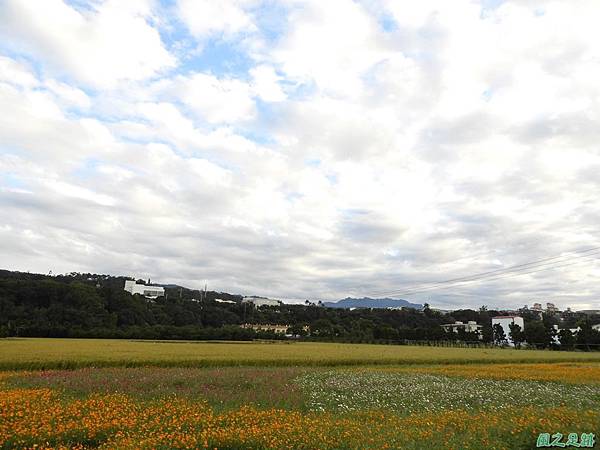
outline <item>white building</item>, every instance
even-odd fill
[[[164,295],[164,288],[159,286],[151,286],[142,284],[138,284],[132,280],[126,280],[125,283],[124,290],[129,292],[132,294],[140,294],[148,298],[156,298]]]
[[[524,321],[522,317],[518,316],[497,316],[492,318],[492,330],[494,327],[494,325],[499,324],[502,328],[505,336],[509,345],[514,346],[514,344],[510,336],[510,325],[514,324],[518,325],[521,329],[521,331],[524,331]]]
[[[257,307],[264,306],[279,306],[281,303],[281,301],[264,297],[250,296],[246,297],[244,297],[242,301],[244,303],[251,303],[255,306]]]
[[[482,325],[477,324],[475,321],[468,321],[466,324],[461,321],[457,321],[452,324],[446,324],[440,325],[447,331],[452,331],[458,334],[458,329],[462,329],[466,332],[478,332],[482,329]]]

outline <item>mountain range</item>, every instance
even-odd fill
[[[384,298],[371,298],[367,297],[359,298],[354,298],[348,297],[336,302],[325,302],[323,303],[325,307],[336,308],[393,308],[405,307],[417,309],[422,309],[424,305],[412,303],[402,299]]]

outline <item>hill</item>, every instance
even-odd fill
[[[129,277],[75,272],[56,276],[0,270],[0,336],[37,337],[78,337],[168,339],[229,339],[242,340],[258,338],[284,338],[271,332],[240,327],[244,324],[286,324],[298,335],[310,334],[310,339],[367,341],[386,339],[440,339],[445,335],[439,325],[450,319],[431,313],[426,314],[418,309],[388,310],[380,306],[411,306],[407,301],[391,299],[386,303],[380,303],[375,299],[369,299],[376,304],[372,310],[368,299],[359,299],[359,309],[350,310],[347,299],[330,308],[319,308],[309,305],[285,304],[277,306],[254,307],[241,302],[243,296],[214,291],[200,292],[165,282],[165,296],[153,299],[131,294],[122,288]]]
[[[367,297],[359,298],[355,298],[347,297],[347,298],[334,302],[325,302],[324,306],[331,308],[395,308],[406,307],[421,310],[424,305],[412,303],[402,299],[384,298],[375,298],[375,299]]]

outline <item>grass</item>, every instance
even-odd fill
[[[23,369],[27,370],[68,369],[87,367],[208,367],[241,366],[321,366],[329,367],[351,365],[438,364],[540,363],[549,362],[600,362],[600,352],[566,352],[535,350],[482,349],[357,344],[279,342],[242,342],[136,341],[89,339],[59,339],[13,338],[0,340],[0,370]]]
[[[174,396],[206,401],[214,410],[224,410],[233,409],[248,405],[258,408],[270,408],[306,410],[305,399],[298,384],[293,381],[298,377],[307,373],[309,369],[297,367],[268,368],[248,367],[203,368],[119,368],[85,368],[73,370],[56,370],[36,372],[15,372],[7,380],[9,387],[19,389],[36,389],[45,388],[59,391],[64,398],[84,398],[93,394],[125,394],[139,400],[149,400]]]

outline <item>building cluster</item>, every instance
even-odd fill
[[[250,303],[257,307],[264,306],[279,306],[283,303],[281,301],[264,297],[254,296],[248,296],[242,298],[242,303]]]
[[[278,334],[284,334],[287,336],[293,336],[287,332],[293,325],[269,324],[250,324],[246,323],[241,325],[241,328],[248,329],[252,329],[256,331],[272,331]],[[309,326],[303,326],[302,329],[307,332],[309,332]]]
[[[452,324],[447,324],[441,325],[444,330],[453,332],[458,333],[460,329],[466,332],[475,332],[479,333],[482,328],[482,325],[477,324],[476,321],[468,321],[466,324],[461,321],[457,321]],[[481,339],[481,334],[479,338]]]
[[[250,324],[246,323],[241,325],[241,328],[248,329],[252,329],[256,331],[272,331],[279,334],[285,334],[290,327],[290,325],[272,324]]]
[[[537,302],[532,305],[530,309],[528,305],[526,305],[518,311],[523,312],[530,312],[537,313],[541,316],[542,313],[559,313],[561,312],[558,307],[556,307],[554,303],[547,302],[545,309],[542,305],[542,303]],[[571,309],[566,309],[569,311]]]
[[[124,290],[129,292],[133,295],[134,294],[139,294],[147,298],[155,299],[159,297],[164,296],[164,288],[161,286],[155,286],[143,284],[139,284],[135,281],[131,280],[125,280]]]
[[[513,346],[514,344],[510,336],[510,326],[514,324],[518,325],[522,331],[524,328],[524,321],[522,317],[514,315],[507,316],[496,316],[492,318],[492,328],[493,330],[495,325],[499,325],[502,329],[508,345]],[[455,323],[441,325],[443,329],[449,332],[453,332],[458,334],[461,330],[467,333],[476,333],[479,340],[483,339],[482,332],[483,326],[475,322],[477,321],[469,321],[466,323],[457,320]]]

